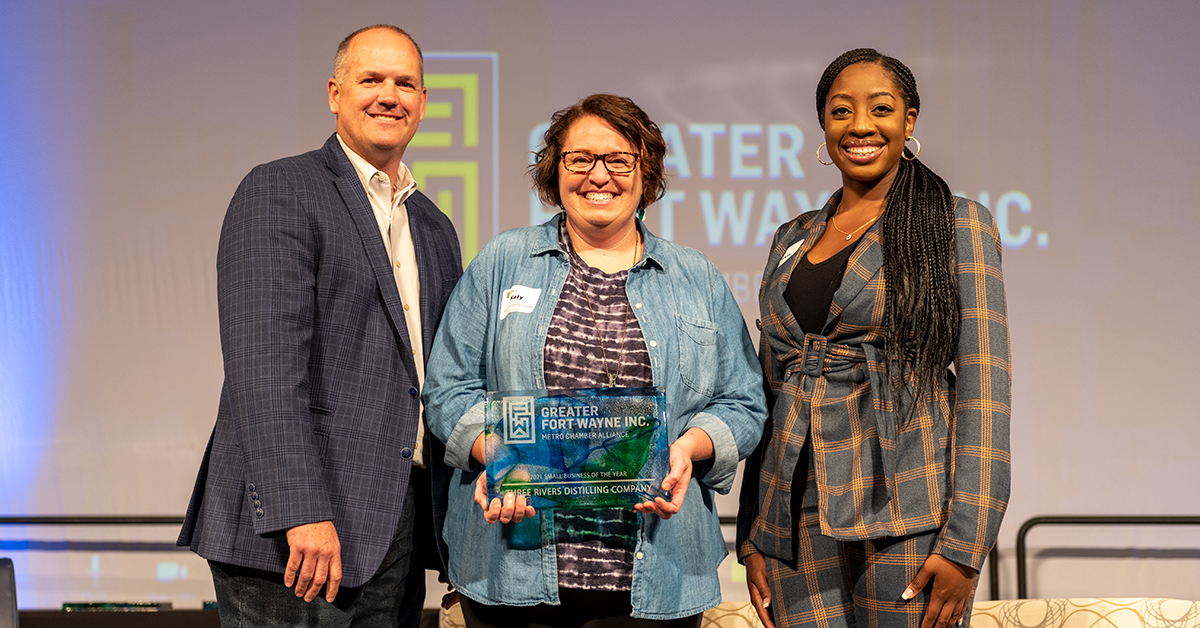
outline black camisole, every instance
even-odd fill
[[[785,299],[803,332],[818,334],[822,333],[831,307],[833,297],[840,285],[849,260],[859,241],[855,241],[831,257],[817,264],[809,262],[807,253],[796,264],[785,291]]]

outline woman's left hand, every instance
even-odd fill
[[[504,495],[503,500],[499,497],[493,498],[489,504],[487,499],[486,480],[486,473],[480,473],[475,489],[474,500],[483,510],[485,519],[490,525],[499,522],[503,524],[511,523],[519,523],[524,519],[533,517],[536,513],[535,509],[527,504],[526,497],[509,492]]]
[[[653,513],[664,519],[668,519],[679,511],[682,506],[692,474],[693,462],[712,458],[714,454],[712,442],[709,436],[701,429],[692,427],[671,445],[669,451],[669,472],[662,485],[662,489],[670,493],[671,500],[667,501],[661,497],[655,497],[654,501],[643,502],[634,506],[634,510],[641,513]]]
[[[968,599],[972,592],[978,574],[974,569],[954,562],[938,554],[930,554],[901,597],[906,600],[912,600],[918,591],[931,587],[930,601],[920,628],[946,628],[959,623],[964,615]]]

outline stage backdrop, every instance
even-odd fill
[[[631,96],[661,125],[670,143],[670,186],[665,200],[646,211],[649,230],[707,254],[723,272],[753,332],[758,285],[772,234],[779,224],[821,204],[839,185],[838,173],[813,157],[822,140],[812,94],[823,67],[844,50],[869,45],[907,62],[917,77],[923,105],[915,130],[924,160],[958,192],[992,208],[1003,239],[1013,361],[1013,496],[1001,540],[1003,596],[1015,596],[1012,550],[1017,526],[1031,516],[1047,514],[1196,514],[1200,500],[1200,434],[1193,400],[1200,336],[1193,249],[1200,236],[1200,128],[1197,123],[1200,5],[1191,0],[932,1],[776,2],[301,1],[9,0],[0,7],[0,403],[0,514],[182,514],[214,419],[221,379],[214,264],[220,223],[237,182],[256,164],[319,147],[334,129],[325,90],[338,40],[358,26],[386,21],[408,28],[426,51],[430,109],[407,159],[423,189],[452,216],[463,241],[465,261],[500,230],[543,222],[553,212],[532,198],[525,170],[551,113],[595,91]],[[101,540],[172,540],[176,530],[78,530],[0,528],[0,553],[17,557],[22,607],[51,606],[67,599],[169,599],[184,607],[212,595],[203,564],[178,553],[122,555]],[[1035,536],[1031,596],[1200,596],[1197,530],[1137,529],[1039,531]],[[731,568],[726,597],[745,596]],[[722,514],[735,514],[736,494],[719,501]]]

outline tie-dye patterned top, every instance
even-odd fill
[[[616,385],[620,387],[653,386],[651,365],[641,329],[629,306],[625,288],[628,271],[607,274],[589,266],[575,254],[563,220],[559,229],[559,244],[571,257],[571,273],[562,290],[548,330],[544,352],[545,383],[548,389],[594,388],[607,385],[610,373],[617,376]],[[637,514],[628,508],[559,510],[555,512],[556,555],[560,587],[601,590],[631,590],[632,564],[637,532]]]

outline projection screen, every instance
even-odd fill
[[[147,0],[15,0],[0,6],[0,76],[3,84],[0,171],[0,515],[183,514],[216,411],[222,375],[216,308],[215,254],[221,221],[237,182],[256,164],[318,148],[334,130],[325,87],[338,41],[359,26],[385,21],[409,29],[425,51],[429,106],[420,134],[405,156],[421,188],[455,220],[467,262],[498,231],[543,222],[556,210],[538,204],[525,171],[551,113],[593,92],[630,96],[660,124],[670,143],[668,195],[646,213],[650,231],[703,252],[722,270],[754,336],[759,281],[775,227],[822,204],[841,184],[837,171],[814,158],[822,139],[812,96],[822,69],[842,51],[869,45],[906,62],[916,75],[923,105],[915,129],[924,160],[957,192],[991,207],[1002,236],[1013,362],[1013,494],[1000,541],[1003,597],[1015,597],[1011,552],[1019,522],[1043,514],[1195,514],[1200,500],[1200,432],[1189,399],[1200,348],[1197,281],[1187,269],[1200,230],[1197,123],[1200,5],[1185,0],[1008,2],[995,1],[713,2],[370,1],[339,3],[292,1],[170,3]],[[0,552],[16,558],[22,607],[55,606],[64,599],[164,599],[184,607],[212,597],[204,564],[180,554],[136,555],[66,548],[64,539],[172,541],[177,530],[2,527]],[[1034,582],[1035,597],[1150,595],[1200,599],[1200,554],[1194,530],[1124,529],[1040,532]],[[725,599],[746,599],[729,559]],[[1137,341],[1134,331],[1153,322],[1163,337]],[[721,514],[736,514],[736,492],[717,502]],[[1138,561],[1110,548],[1146,548]]]

